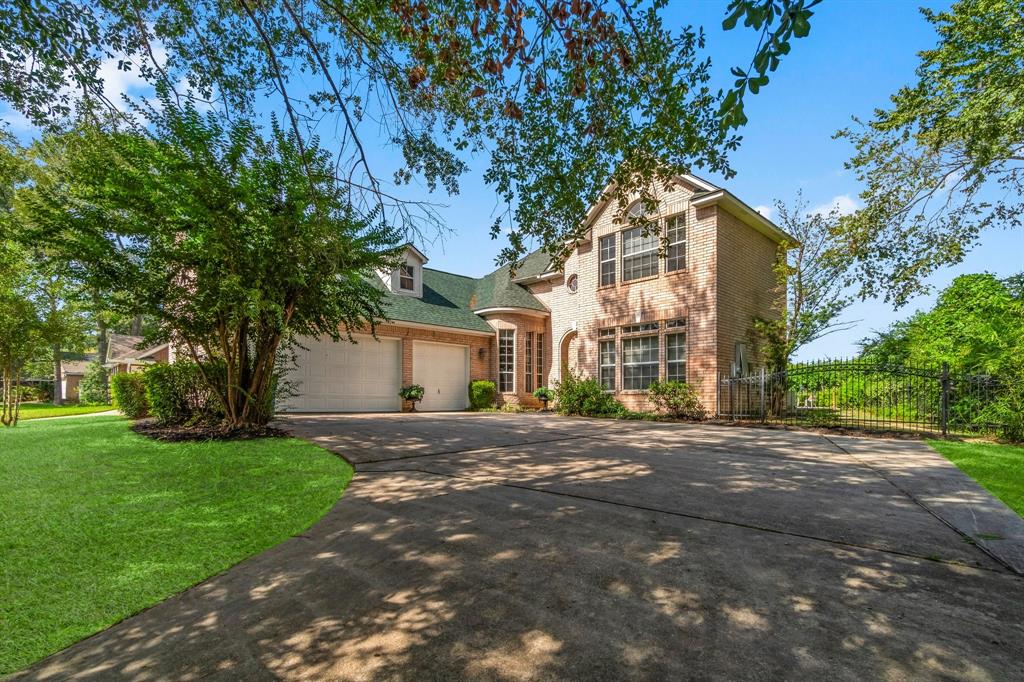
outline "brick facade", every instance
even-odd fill
[[[413,383],[413,341],[417,340],[469,346],[470,380],[494,380],[496,357],[494,352],[496,341],[495,337],[467,333],[440,328],[434,329],[396,324],[385,324],[377,326],[376,335],[381,338],[396,338],[401,340],[401,379],[403,387]],[[408,401],[403,401],[402,410],[407,411],[412,407]]]
[[[490,337],[441,329],[431,330],[394,323],[378,327],[378,336],[402,338],[402,384],[412,383],[412,340],[417,339],[470,346],[471,378],[498,382],[498,331],[514,330],[515,390],[498,393],[498,404],[540,405],[531,392],[540,385],[554,387],[562,377],[564,366],[583,376],[599,377],[599,331],[610,330],[616,351],[614,395],[631,409],[652,409],[645,391],[624,389],[622,344],[627,326],[658,323],[658,330],[628,336],[657,336],[659,379],[668,377],[666,336],[685,330],[686,380],[695,386],[708,412],[716,410],[716,378],[729,373],[735,360],[737,343],[743,343],[750,359],[757,353],[753,337],[753,319],[774,316],[773,299],[776,283],[773,267],[778,251],[778,233],[771,237],[753,226],[749,210],[745,220],[720,205],[694,206],[692,201],[708,191],[680,179],[660,192],[658,218],[663,238],[666,220],[680,215],[685,219],[686,247],[685,267],[668,273],[663,252],[659,254],[657,275],[623,282],[623,230],[630,228],[617,205],[610,205],[592,215],[588,237],[569,257],[560,272],[525,286],[550,312],[507,309],[480,312],[495,333]],[[615,283],[603,286],[600,282],[600,239],[615,234]],[[526,347],[529,334],[533,341],[530,385],[526,377]],[[536,375],[536,359],[542,334],[543,367],[539,384]],[[569,276],[576,275],[578,287],[574,293],[565,285]],[[666,322],[685,320],[685,327],[667,328]]]

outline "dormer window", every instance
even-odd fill
[[[399,269],[399,286],[402,291],[415,291],[415,268],[410,264],[402,264]]]

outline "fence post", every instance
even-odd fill
[[[942,435],[947,435],[948,427],[949,398],[950,388],[949,366],[947,362],[943,362],[941,374],[941,392],[940,415],[940,427]]]
[[[716,418],[722,418],[721,405],[721,372],[716,372],[716,396],[715,414]]]
[[[730,379],[726,382],[728,386],[728,408],[731,419],[735,420],[735,417],[733,401],[733,387],[734,382],[731,376]]]
[[[760,379],[759,383],[760,387],[760,410],[761,422],[764,423],[767,421],[766,408],[766,397],[765,393],[766,387],[766,369],[762,366],[760,369]]]

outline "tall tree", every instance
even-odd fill
[[[865,207],[841,225],[847,248],[856,258],[864,295],[882,294],[898,306],[923,289],[922,280],[939,266],[960,262],[988,228],[1021,229],[1024,212],[1024,67],[1024,0],[958,0],[948,12],[921,11],[938,33],[937,47],[921,52],[916,83],[895,93],[890,108],[876,111],[873,120],[837,133],[853,142],[857,151],[848,164],[866,186],[861,196]]]
[[[350,331],[373,327],[384,316],[382,290],[373,284],[376,270],[394,265],[396,234],[373,215],[362,217],[350,206],[347,190],[334,180],[331,158],[311,141],[300,145],[294,135],[274,125],[268,138],[245,119],[223,126],[215,115],[165,107],[151,136],[83,128],[61,137],[61,156],[50,158],[45,171],[49,179],[23,191],[19,197],[35,220],[32,238],[64,252],[74,261],[88,284],[112,293],[111,302],[132,314],[141,312],[159,321],[152,341],[174,341],[182,355],[202,363],[205,381],[221,402],[229,429],[266,424],[274,390],[274,366],[283,343],[294,335],[344,338]],[[223,374],[204,361],[222,362]]]
[[[43,254],[36,254],[31,264],[35,271],[35,295],[40,313],[40,340],[51,350],[52,366],[54,381],[52,399],[55,405],[62,405],[65,398],[62,385],[63,353],[71,351],[80,351],[84,349],[90,324],[83,302],[83,291],[80,283],[73,280],[64,265]]]
[[[776,298],[777,317],[757,320],[755,326],[762,344],[761,350],[770,372],[781,372],[787,368],[794,353],[806,344],[849,325],[838,321],[840,314],[852,302],[847,274],[851,262],[837,246],[836,227],[841,217],[837,208],[826,213],[810,212],[801,193],[791,205],[775,201],[776,223],[796,241],[781,244],[775,268],[777,277]]]
[[[524,254],[528,237],[536,237],[558,259],[580,238],[587,208],[606,190],[622,203],[635,190],[649,197],[657,182],[696,168],[732,175],[726,156],[740,142],[734,131],[745,122],[743,98],[765,86],[794,39],[808,35],[814,0],[729,0],[723,24],[728,28],[741,24],[760,36],[748,65],[734,69],[735,85],[726,94],[710,88],[710,61],[703,56],[704,33],[691,25],[672,31],[662,22],[667,0],[450,0],[256,1],[192,0],[81,3],[74,0],[17,1],[0,6],[0,95],[38,124],[52,124],[80,107],[96,116],[103,110],[125,125],[140,125],[145,109],[110,100],[98,75],[105,64],[138,73],[166,96],[164,107],[202,100],[228,119],[251,116],[266,109],[265,92],[301,152],[326,130],[335,156],[335,174],[356,211],[375,214],[406,231],[440,225],[432,205],[410,200],[401,187],[418,177],[430,189],[456,194],[469,152],[490,155],[484,175],[507,208],[494,220],[493,235],[507,222],[515,228],[500,260],[511,261]],[[394,169],[384,164],[367,144],[368,136],[384,139],[402,158]]]

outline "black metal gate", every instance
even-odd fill
[[[990,376],[951,373],[947,364],[935,366],[911,366],[852,360],[830,360],[794,365],[782,372],[770,373],[763,370],[746,377],[720,378],[718,382],[717,411],[719,418],[814,426],[838,426],[863,429],[957,433],[995,432],[1001,425],[992,420],[989,408],[1000,387],[998,380]]]

